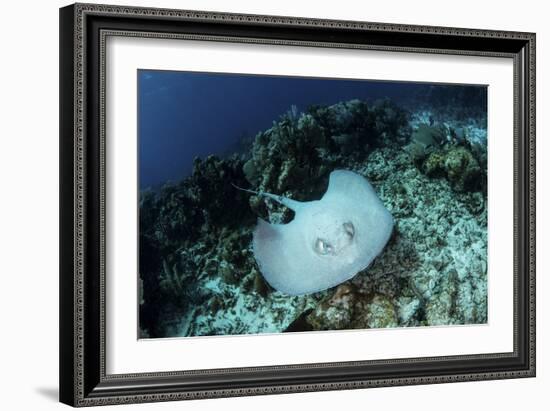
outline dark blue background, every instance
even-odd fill
[[[139,100],[139,139],[140,189],[158,186],[169,180],[176,181],[190,174],[195,156],[204,157],[210,154],[224,155],[236,151],[243,136],[253,137],[257,132],[266,129],[294,104],[300,112],[313,104],[325,105],[353,99],[374,99],[386,97],[398,100],[427,89],[427,84],[409,83],[265,76],[142,70],[138,71]]]

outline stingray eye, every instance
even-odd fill
[[[318,238],[315,243],[314,247],[316,252],[321,255],[325,255],[329,254],[333,252],[333,247],[331,244],[324,240],[320,238]]]
[[[353,238],[355,234],[355,230],[354,226],[351,222],[347,222],[343,224],[344,229],[346,233],[351,239]]]

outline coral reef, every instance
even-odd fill
[[[442,175],[446,177],[454,188],[460,191],[474,191],[480,189],[482,171],[477,160],[475,158],[472,153],[463,147],[452,147],[447,150],[438,152],[431,153],[424,163],[424,169],[426,174],[430,176],[437,176]]]
[[[403,147],[410,157],[412,162],[424,173],[431,177],[442,177],[447,179],[455,191],[481,191],[486,192],[486,169],[487,161],[486,146],[477,139],[469,138],[466,129],[444,123],[434,126],[419,122],[411,135],[410,142]],[[480,133],[471,133],[478,138]]]
[[[158,192],[144,191],[140,200],[140,277],[143,284],[140,323],[142,337],[188,336],[296,331],[485,323],[487,319],[487,217],[486,194],[486,131],[481,120],[473,122],[462,113],[455,117],[448,115],[445,122],[422,112],[411,113],[387,100],[372,102],[352,100],[329,106],[313,106],[301,114],[293,107],[267,130],[258,133],[248,152],[225,158],[209,157],[195,162],[192,174],[178,183],[166,185]],[[382,254],[365,270],[336,288],[304,296],[287,296],[270,288],[258,270],[251,251],[252,231],[259,216],[275,224],[287,222],[294,216],[290,210],[260,196],[245,193],[234,186],[269,192],[302,201],[318,199],[326,189],[330,172],[336,168],[345,168],[366,177],[395,219],[394,232]]]

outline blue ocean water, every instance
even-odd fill
[[[412,102],[430,93],[434,86],[430,84],[398,82],[309,78],[146,70],[138,70],[139,105],[138,109],[139,151],[139,169],[140,189],[159,187],[168,181],[177,181],[191,174],[193,158],[213,154],[222,156],[239,150],[242,140],[250,140],[260,131],[268,128],[294,105],[301,112],[311,105],[328,105],[353,99],[370,100],[390,98],[395,102]]]

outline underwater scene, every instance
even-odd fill
[[[470,85],[147,70],[138,70],[139,224],[139,338],[158,338],[478,324],[487,324],[487,86]]]

